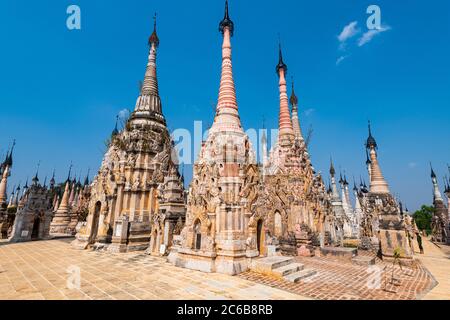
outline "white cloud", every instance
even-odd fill
[[[341,44],[340,48],[344,50],[345,46],[343,43],[347,42],[346,41],[354,36],[360,32],[360,31],[357,27],[357,21],[353,21],[344,27],[340,34],[339,33],[338,39],[341,43]]]
[[[310,108],[308,109],[307,109],[303,112],[305,116],[308,116],[306,117],[310,116],[314,111],[315,113],[315,109],[314,108]]]
[[[360,47],[368,43],[377,35],[383,32],[385,32],[391,30],[391,27],[389,26],[382,26],[378,29],[370,30],[363,34],[363,35],[358,41],[358,46]]]
[[[341,56],[337,59],[336,64],[337,66],[341,64],[342,61],[348,57],[349,56]]]
[[[409,164],[408,162],[408,167],[411,169],[413,169],[417,167],[417,163],[415,162],[410,162]]]
[[[127,109],[124,109],[122,110],[118,113],[119,120],[120,119],[123,121],[128,120],[130,113],[131,112]]]

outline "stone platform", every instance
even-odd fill
[[[342,259],[351,261],[352,259],[358,255],[358,250],[355,248],[335,247],[322,247],[324,248],[320,248],[320,251],[321,255],[326,257],[338,259]]]

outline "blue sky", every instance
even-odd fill
[[[280,32],[289,76],[295,77],[296,92],[299,97],[303,130],[314,127],[310,151],[315,168],[328,176],[329,158],[333,155],[336,167],[346,171],[349,177],[366,177],[364,143],[367,136],[367,119],[372,121],[382,169],[393,193],[399,196],[411,210],[432,201],[429,162],[433,162],[440,184],[450,158],[449,136],[450,78],[450,3],[444,0],[376,1],[351,0],[341,1],[313,1],[281,0],[244,1],[230,0],[230,13],[236,28],[233,43],[234,74],[241,117],[245,128],[260,128],[264,117],[268,128],[276,128],[278,120],[278,90],[276,73],[278,37]],[[152,15],[158,11],[158,32],[161,42],[158,59],[159,81],[164,110],[170,129],[185,128],[193,130],[193,120],[203,120],[206,125],[211,123],[213,115],[212,107],[217,99],[220,74],[221,37],[217,26],[223,15],[223,1],[176,1],[150,0],[113,1],[94,0],[56,1],[44,0],[37,2],[5,0],[0,3],[0,36],[2,40],[0,82],[0,155],[4,153],[13,139],[17,141],[10,187],[35,174],[37,162],[41,161],[41,180],[55,168],[58,180],[65,179],[71,160],[77,174],[85,175],[88,168],[97,171],[105,149],[104,142],[112,131],[117,113],[125,108],[133,109],[138,93],[138,82],[144,75],[148,49],[147,40],[152,30]],[[357,43],[367,30],[367,7],[372,4],[380,5],[383,25],[390,27],[362,46]],[[70,31],[66,28],[66,9],[71,3],[81,7],[82,30]],[[338,37],[346,26],[355,21],[359,32],[346,41],[345,51],[341,50]],[[187,181],[192,176],[187,168]],[[337,64],[339,57],[346,58]]]

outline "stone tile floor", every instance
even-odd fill
[[[418,266],[414,268],[402,266],[402,271],[397,265],[394,269],[392,264],[385,263],[378,259],[375,266],[381,271],[381,281],[377,281],[375,269],[362,266],[355,265],[350,262],[345,262],[322,257],[305,258],[297,257],[298,261],[307,267],[316,270],[317,274],[296,284],[255,273],[250,271],[239,275],[241,278],[316,299],[331,300],[402,300],[425,299],[443,299],[450,300],[450,259],[442,257],[442,252],[438,254],[439,250],[430,250],[434,245],[425,239],[425,255],[420,255]],[[431,261],[431,256],[436,254],[440,257],[439,264],[435,261]],[[399,280],[395,284],[391,283],[393,269],[395,278]],[[360,255],[369,254],[359,250]]]
[[[373,272],[369,272],[367,267],[357,266],[348,262],[336,261],[319,257],[297,259],[303,264],[318,271],[316,275],[295,284],[250,272],[234,277],[218,274],[207,274],[190,270],[177,268],[167,263],[163,258],[151,257],[141,253],[117,254],[73,250],[69,244],[72,239],[12,244],[0,243],[0,299],[46,299],[51,300],[74,299],[80,300],[119,299],[141,300],[174,299],[182,300],[193,299],[241,299],[245,300],[260,299],[345,299],[349,300],[376,299],[402,300],[407,299],[443,299],[450,300],[450,247],[439,247],[424,239],[425,255],[416,255],[420,262],[418,268],[395,268],[394,275],[400,281],[399,285],[388,284],[392,273],[392,265],[377,260],[376,266],[384,270],[380,288],[371,290],[367,284],[376,284]],[[76,282],[75,274],[80,270],[80,288],[71,288]]]
[[[148,256],[141,253],[113,254],[98,252],[73,250],[70,244],[71,239],[11,244],[0,243],[0,299],[19,300],[61,300],[66,299],[89,300],[109,299],[128,300],[147,300],[170,299],[174,300],[225,299],[254,300],[285,299],[307,299],[302,296],[241,278],[218,274],[208,274],[174,267],[161,258]],[[76,289],[76,274],[80,270],[80,288]]]
[[[418,254],[419,250],[415,248],[416,255],[422,263],[430,272],[437,281],[438,285],[425,295],[422,299],[429,300],[450,300],[450,245],[437,245],[427,240],[423,241],[424,253],[423,255]]]

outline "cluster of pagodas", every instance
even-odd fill
[[[11,242],[17,242],[51,238],[51,232],[54,236],[61,235],[74,235],[79,221],[85,219],[87,212],[87,205],[90,195],[88,173],[83,185],[80,180],[71,179],[70,175],[65,183],[57,185],[54,172],[47,186],[47,176],[42,185],[40,182],[38,169],[29,186],[28,180],[21,189],[20,183],[17,187],[14,186],[8,198],[8,180],[13,164],[13,156],[14,142],[13,146],[0,166],[0,173],[2,178],[0,184],[0,226],[2,239],[7,239]],[[66,216],[67,223],[62,228],[58,228],[58,217]]]
[[[223,36],[221,80],[215,118],[193,168],[193,177],[187,195],[183,189],[184,178],[179,173],[159,94],[156,67],[157,50],[160,42],[156,32],[156,20],[149,42],[150,48],[145,76],[135,109],[123,130],[114,129],[109,147],[97,176],[90,185],[87,177],[84,185],[69,176],[66,182],[56,189],[53,177],[49,187],[39,185],[37,175],[33,181],[33,195],[19,197],[20,188],[16,189],[10,199],[10,209],[23,203],[24,218],[17,219],[25,228],[17,228],[12,232],[17,239],[36,236],[77,234],[73,245],[78,248],[105,248],[112,253],[146,249],[151,254],[169,254],[169,261],[179,266],[205,271],[235,274],[246,270],[254,258],[277,253],[279,245],[288,253],[312,254],[311,245],[344,245],[344,239],[360,239],[363,247],[379,246],[385,257],[393,257],[397,247],[403,248],[402,258],[410,259],[412,255],[406,234],[401,207],[391,194],[381,171],[377,156],[377,145],[370,128],[366,145],[369,186],[361,181],[360,187],[354,186],[355,206],[351,202],[349,183],[345,175],[337,181],[333,162],[330,169],[331,180],[327,191],[321,175],[313,169],[299,121],[298,100],[293,89],[289,100],[286,81],[287,69],[280,46],[277,68],[279,93],[279,128],[278,139],[268,154],[265,135],[263,139],[263,164],[256,164],[253,148],[241,125],[233,76],[231,39],[234,32],[234,24],[230,18],[226,0],[224,18],[218,27]],[[0,203],[7,212],[6,185],[12,164],[12,149],[1,166]],[[435,206],[442,199],[435,186]],[[11,219],[2,218],[3,226],[12,225]],[[443,218],[434,225],[449,225]],[[35,207],[26,205],[32,197]],[[450,195],[450,187],[446,186],[446,192]],[[50,213],[46,219],[42,211]]]

